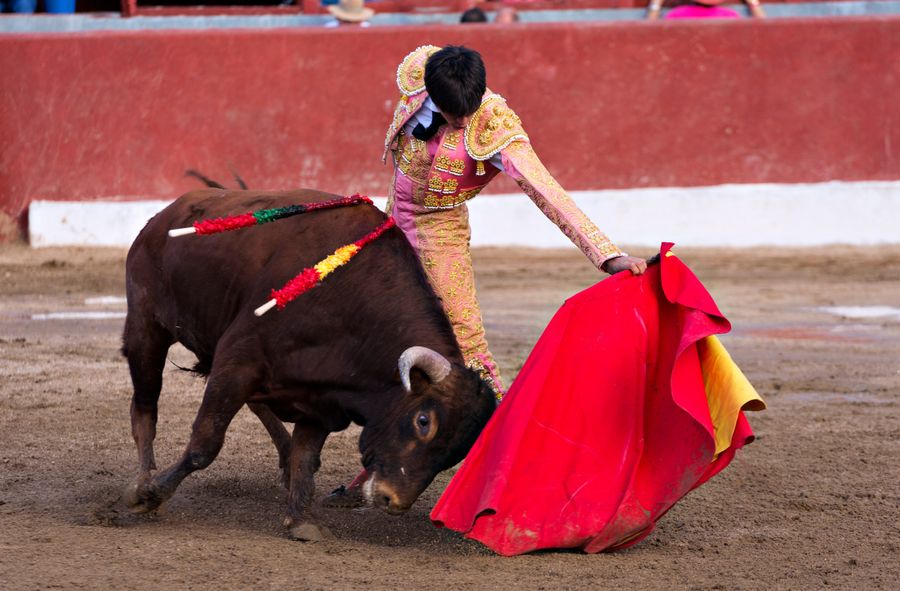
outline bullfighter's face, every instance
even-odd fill
[[[362,488],[369,502],[392,514],[403,514],[427,487],[438,473],[459,463],[467,454],[490,417],[496,405],[492,389],[474,372],[461,366],[453,366],[448,375],[438,383],[431,382],[425,373],[413,369],[410,374],[411,390],[402,392],[403,403],[376,424],[367,425],[360,439],[360,449],[363,455],[363,462],[371,476]]]
[[[471,120],[472,115],[460,116],[451,114],[447,112],[441,111],[441,113],[447,121],[449,126],[454,129],[457,130],[465,129]]]

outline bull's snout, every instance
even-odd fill
[[[394,488],[388,483],[378,479],[374,475],[363,485],[363,491],[369,503],[379,508],[392,515],[399,515],[403,514],[409,510],[413,501],[404,501]]]

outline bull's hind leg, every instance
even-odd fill
[[[156,474],[149,480],[139,483],[124,500],[134,512],[146,512],[154,510],[170,497],[184,478],[194,471],[203,469],[210,465],[221,449],[227,428],[235,415],[258,386],[257,370],[250,364],[240,366],[233,363],[219,363],[218,357],[215,364],[223,369],[217,371],[215,365],[209,378],[201,405],[193,425],[189,442],[180,459],[170,467]]]
[[[266,428],[277,450],[279,458],[279,467],[282,471],[282,481],[284,486],[289,489],[290,485],[290,477],[289,460],[291,445],[291,437],[284,425],[270,409],[265,404],[257,403],[248,403],[248,407],[256,415]]]
[[[315,490],[314,477],[320,466],[320,454],[329,432],[319,425],[308,423],[297,423],[294,428],[291,441],[290,462],[290,483],[288,499],[288,511],[285,523],[291,538],[304,541],[320,541],[323,537],[323,530],[306,520],[306,511],[310,504]]]
[[[168,349],[173,341],[171,335],[163,328],[152,321],[145,322],[136,311],[130,311],[127,318],[122,350],[127,359],[133,386],[133,396],[131,406],[131,415],[132,433],[138,452],[138,470],[137,483],[149,479],[150,471],[156,469],[153,446],[156,433],[158,402],[162,385],[162,375]]]

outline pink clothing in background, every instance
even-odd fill
[[[671,10],[665,17],[666,19],[687,18],[740,18],[739,14],[733,10],[728,8],[717,6],[682,5]]]

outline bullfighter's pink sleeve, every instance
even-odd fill
[[[515,141],[501,151],[502,163],[505,171],[533,201],[538,207],[588,258],[599,270],[607,260],[624,254],[584,213],[546,169],[528,142],[522,141]]]

